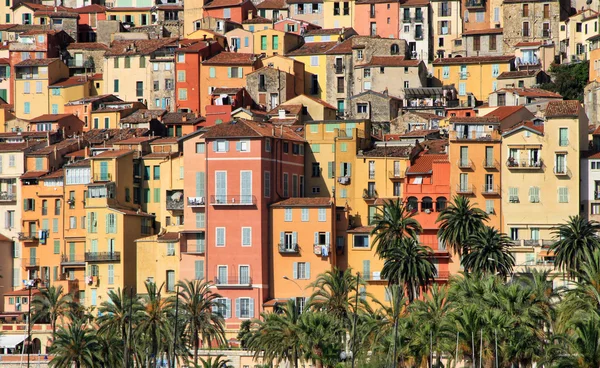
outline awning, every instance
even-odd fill
[[[13,349],[27,338],[27,335],[3,335],[1,336],[0,337],[0,348],[9,348]]]

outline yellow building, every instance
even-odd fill
[[[85,255],[87,273],[86,284],[86,305],[95,306],[106,300],[108,291],[128,287],[136,287],[137,269],[135,240],[153,234],[153,215],[135,209],[133,194],[134,171],[133,159],[135,151],[131,150],[104,151],[90,158],[91,164],[91,182],[88,186],[86,209],[87,235],[87,247]]]
[[[254,43],[254,54],[265,54],[266,56],[283,55],[298,47],[302,42],[302,36],[292,33],[271,29],[258,31],[253,33]]]
[[[490,219],[486,225],[501,229],[501,198],[503,194],[500,189],[500,176],[501,158],[500,145],[501,141],[499,121],[497,117],[453,117],[449,119],[450,125],[449,154],[450,168],[450,188],[451,198],[457,195],[469,198],[472,204],[488,213]]]
[[[57,114],[61,114],[65,112],[64,107],[68,102],[78,100],[86,97],[90,97],[90,93],[95,90],[92,88],[93,82],[84,77],[70,77],[59,81],[50,85],[49,88],[49,98],[50,110],[46,113]]]
[[[326,79],[327,65],[326,52],[335,46],[338,42],[310,42],[303,45],[297,49],[285,55],[304,64],[305,70],[304,80],[305,86],[305,93],[323,100],[327,100],[326,91]]]
[[[153,24],[151,12],[151,8],[147,7],[112,7],[106,9],[106,20],[117,20],[122,22],[125,27],[132,27],[145,26]]]
[[[598,35],[598,20],[600,13],[587,7],[579,11],[567,19],[561,27],[565,27],[565,30],[560,32],[561,50],[564,46],[566,53],[566,61],[569,62],[580,60],[590,60],[589,55],[590,49],[588,39],[593,36]]]
[[[482,101],[487,100],[488,94],[497,89],[497,78],[501,73],[514,70],[514,61],[515,57],[512,55],[498,56],[464,57],[436,59],[433,63],[435,83],[440,86],[453,84],[457,87],[459,100],[463,102],[467,101],[471,94],[477,101]]]
[[[137,102],[113,101],[104,103],[97,109],[91,112],[91,124],[89,129],[116,129],[120,128],[120,123],[121,119],[129,115],[139,109],[144,107],[143,103]]]
[[[16,74],[15,79],[15,89],[14,102],[15,114],[18,118],[27,119],[31,119],[38,116],[51,113],[52,109],[51,104],[50,91],[49,87],[58,81],[69,78],[69,69],[63,62],[58,59],[29,59],[20,62],[15,65]],[[56,95],[54,101],[62,100],[60,107],[55,106],[57,110],[64,107],[64,103],[69,102]],[[81,95],[79,98],[86,97]]]
[[[163,294],[174,293],[176,283],[180,280],[179,273],[180,254],[179,237],[179,233],[175,232],[168,232],[161,235],[155,235],[135,240],[135,246],[137,254],[136,263],[137,261],[137,279],[136,286],[137,290],[143,293],[146,282],[152,282],[159,286],[163,285]]]
[[[349,28],[353,26],[355,16],[355,1],[352,0],[342,1],[325,0],[323,3],[323,17],[324,21],[323,28],[327,29],[334,28]]]
[[[278,304],[284,304],[289,299],[294,299],[299,306],[303,307],[306,300],[314,291],[308,286],[321,274],[332,269],[337,264],[335,203],[331,198],[321,197],[319,198],[291,198],[271,205],[271,235],[273,245],[270,250],[271,254],[270,259],[273,283],[271,294],[275,299],[266,302],[265,307],[271,308]]]
[[[275,110],[283,109],[286,110],[286,115],[288,112],[298,116],[301,122],[315,121],[336,120],[336,111],[335,107],[320,99],[302,94],[286,101],[280,104]]]
[[[548,269],[553,268],[553,254],[548,253],[548,245],[554,243],[553,228],[580,212],[580,159],[582,152],[588,149],[587,132],[588,120],[579,101],[550,101],[547,106],[544,119],[536,118],[531,122],[521,123],[502,135],[502,156],[506,158],[502,165],[502,229],[509,235],[516,245],[512,250],[516,256],[517,269],[521,270],[526,266],[537,266]]]

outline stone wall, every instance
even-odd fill
[[[267,110],[271,110],[277,106],[271,106],[270,99],[271,94],[277,94],[279,97],[279,105],[287,100],[289,90],[293,91],[293,78],[286,72],[272,68],[264,68],[259,71],[246,75],[246,89],[254,102],[260,105],[265,106]],[[260,75],[265,75],[265,90],[263,91],[259,90],[259,81]]]
[[[514,53],[515,45],[520,42],[545,41],[549,42],[552,41],[555,45],[559,45],[559,31],[561,8],[559,1],[554,1],[550,2],[531,2],[527,3],[529,8],[528,17],[523,17],[523,2],[514,3],[510,2],[505,2],[503,6],[503,37],[506,44],[506,54]],[[550,23],[550,37],[543,37],[543,23]],[[523,36],[523,22],[529,22],[529,37]],[[544,18],[544,4],[550,4],[549,18]]]

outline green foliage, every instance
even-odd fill
[[[237,338],[240,342],[240,344],[243,349],[247,349],[249,340],[251,337],[251,328],[252,324],[251,320],[245,320],[240,324],[240,329],[238,333]]]
[[[549,72],[553,80],[549,83],[542,84],[540,88],[561,94],[565,100],[578,100],[583,103],[583,91],[589,80],[589,64],[588,60],[583,62],[567,64],[555,64],[551,66]]]

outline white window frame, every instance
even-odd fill
[[[245,226],[241,228],[241,246],[244,247],[251,247],[252,245],[252,227],[246,226]],[[245,230],[249,230],[249,244],[244,244],[244,232]]]
[[[215,247],[225,247],[226,245],[226,227],[215,227]],[[221,245],[218,244],[218,232],[221,228],[223,231],[223,244]]]

